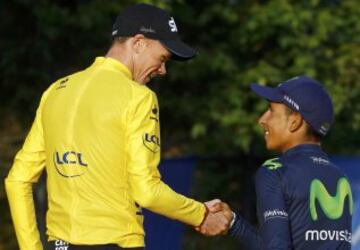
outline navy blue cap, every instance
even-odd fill
[[[196,56],[197,52],[192,48],[183,42],[181,40],[179,36],[178,31],[174,18],[169,15],[166,11],[155,6],[148,4],[141,3],[141,4],[132,5],[121,12],[118,16],[113,26],[112,33],[112,37],[122,37],[133,36],[137,34],[142,34],[146,37],[152,39],[159,40],[172,54],[171,58],[180,61],[184,61],[192,58]]]
[[[329,130],[334,118],[334,110],[332,101],[329,95],[324,88],[318,81],[306,76],[299,76],[284,82],[273,88],[260,85],[255,83],[251,84],[251,89],[257,94],[267,99],[268,101],[282,103],[291,109],[301,114],[304,119],[312,128],[315,132],[322,136],[325,136]]]

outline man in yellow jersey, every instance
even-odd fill
[[[13,220],[20,249],[25,250],[36,250],[43,249],[36,223],[32,190],[32,184],[37,182],[42,172],[46,169],[47,175],[48,204],[47,221],[48,249],[143,249],[144,245],[143,217],[141,207],[180,221],[195,227],[201,226],[201,230],[211,235],[223,232],[228,228],[230,217],[222,212],[214,213],[208,212],[204,204],[180,195],[163,183],[157,167],[160,159],[159,109],[156,95],[144,85],[153,77],[166,75],[165,63],[169,59],[186,60],[195,56],[196,52],[180,40],[174,19],[163,10],[151,5],[139,4],[127,8],[118,17],[112,30],[113,42],[105,57],[98,57],[92,65],[84,70],[62,78],[51,85],[43,95],[37,111],[35,120],[22,148],[17,155],[5,183]]]

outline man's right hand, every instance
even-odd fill
[[[231,222],[233,218],[233,214],[230,208],[226,203],[220,200],[217,199],[210,201],[204,203],[208,210],[208,212],[202,224],[195,229],[204,235],[209,236],[213,236],[222,234],[226,234],[229,228]]]

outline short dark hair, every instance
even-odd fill
[[[117,37],[114,37],[112,41],[112,44],[116,43],[114,42],[119,43],[124,43],[131,37],[125,36],[121,36]]]

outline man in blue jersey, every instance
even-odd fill
[[[263,129],[267,149],[282,153],[281,157],[268,160],[260,167],[256,174],[257,213],[260,229],[259,231],[249,224],[240,214],[236,214],[229,233],[241,242],[248,249],[351,249],[351,220],[353,200],[350,185],[343,172],[331,162],[326,154],[321,148],[321,140],[328,132],[333,120],[333,104],[325,89],[315,80],[305,76],[300,76],[291,79],[274,88],[254,84],[250,86],[255,93],[269,101],[269,108],[258,120]],[[229,207],[225,205],[229,211]]]

